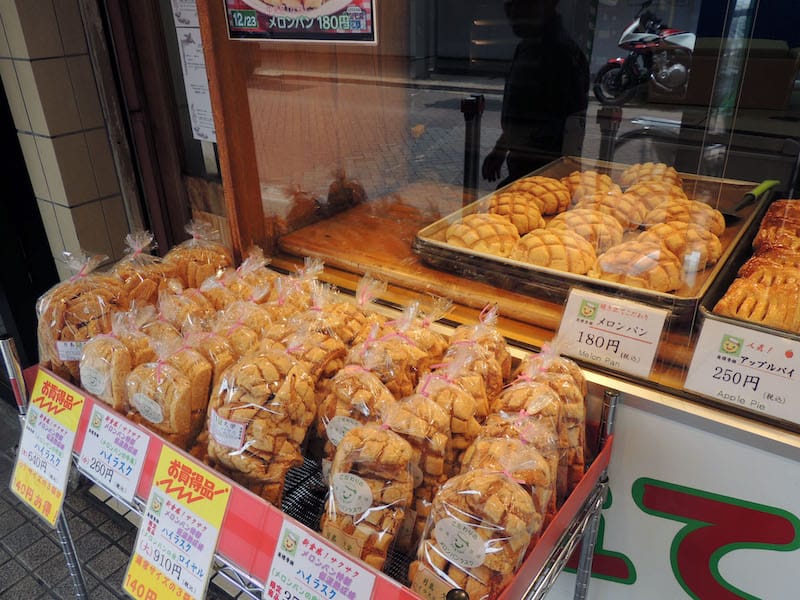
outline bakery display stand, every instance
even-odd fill
[[[523,563],[513,581],[499,598],[533,600],[544,598],[580,544],[580,556],[574,598],[586,599],[600,512],[608,491],[607,470],[612,450],[614,415],[618,394],[607,392],[603,400],[603,415],[598,442],[598,454],[576,489],[567,499],[556,517]],[[213,574],[226,580],[255,600],[266,596],[265,588],[278,547],[279,533],[286,523],[317,545],[340,554],[331,544],[309,526],[313,521],[302,486],[314,470],[308,459],[305,464],[287,476],[287,497],[297,492],[297,496],[283,502],[283,512],[240,486],[231,482],[230,500],[221,527],[213,565]],[[175,449],[157,435],[120,417],[128,425],[150,438],[133,502],[127,502],[97,475],[80,469],[96,484],[140,517],[146,508],[144,499],[149,497],[162,447],[167,447],[180,453],[183,460],[201,467],[201,463],[187,454]],[[94,405],[109,407],[40,367],[33,367],[24,373],[30,386],[36,377],[44,377],[84,400],[73,451],[73,461],[76,465],[81,454]],[[388,575],[370,568],[368,572],[375,577],[371,596],[385,600],[411,600],[420,598],[413,591]],[[85,584],[65,519],[60,516],[58,530],[78,598],[86,598]],[[17,382],[22,413],[25,409],[25,386],[18,364],[12,359],[5,362],[11,366],[11,380]],[[446,600],[469,600],[463,590],[451,590]],[[403,559],[394,561],[401,566],[395,569],[400,578],[405,576]],[[351,559],[362,568],[367,568],[362,562]],[[392,564],[386,570],[392,572]]]

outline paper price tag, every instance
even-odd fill
[[[284,519],[262,597],[266,600],[279,600],[296,597],[306,600],[330,600],[335,597],[350,600],[371,598],[375,582],[375,576],[350,558],[329,544],[321,541]]]
[[[651,307],[632,301],[609,297],[578,289],[572,289],[563,314],[558,333],[559,344],[565,354],[612,369],[643,377],[649,376],[656,354],[668,311]]]
[[[73,446],[85,399],[80,395],[48,373],[40,369],[35,382],[11,482],[12,491],[42,517],[49,525],[54,526],[62,507],[71,463]]]
[[[101,405],[95,404],[92,409],[79,461],[79,468],[95,482],[129,503],[133,502],[150,439],[148,435]]]
[[[147,505],[137,537],[136,544],[123,584],[124,589],[135,598],[153,600],[165,598],[200,598],[205,596],[220,529],[230,495],[230,486],[205,468],[165,445],[161,451]]]
[[[782,337],[715,320],[705,320],[695,350],[684,387],[688,390],[753,411],[800,424],[800,404],[794,400],[800,375],[800,343]]]

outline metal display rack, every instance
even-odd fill
[[[597,456],[578,486],[568,498],[553,521],[529,554],[512,582],[501,595],[502,600],[536,600],[543,599],[579,545],[581,549],[574,598],[581,600],[586,598],[601,509],[605,501],[608,489],[607,470],[612,449],[614,413],[619,394],[607,391],[604,396]],[[304,528],[321,545],[331,545],[321,535],[302,523],[303,518],[280,510],[231,481],[231,493],[228,508],[223,521],[214,562],[215,575],[223,577],[242,592],[255,599],[261,598],[283,521],[288,519],[296,526]],[[126,503],[99,481],[94,482],[141,517],[152,484],[156,466],[162,447],[168,443],[149,430],[131,424],[147,434],[150,439],[142,473],[133,503]],[[17,391],[21,418],[24,419],[27,405],[25,379],[32,382],[40,367],[28,369],[23,376],[16,359],[12,340],[5,340],[0,343],[5,364]],[[66,520],[62,514],[57,527],[77,598],[87,598],[86,587]],[[384,600],[419,600],[419,596],[410,589],[386,574],[370,568],[376,577],[372,597]],[[66,386],[85,398],[73,454],[74,464],[80,455],[94,404],[110,408],[65,381]],[[468,596],[461,590],[451,590],[446,600],[468,600]],[[182,453],[188,462],[201,463],[186,453]],[[302,501],[298,511],[304,511]]]

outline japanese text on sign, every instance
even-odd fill
[[[54,527],[62,506],[71,462],[72,452],[79,421],[84,404],[84,398],[40,368],[34,387],[11,482],[11,490],[50,524]]]
[[[136,598],[187,597],[202,597],[206,590],[220,529],[230,494],[230,487],[203,467],[194,463],[165,445],[161,452],[149,498],[137,539],[135,550],[124,581],[124,588]]]
[[[375,13],[375,0],[326,0],[315,8],[289,10],[267,4],[248,2],[241,0],[226,0],[229,34],[232,39],[287,40],[376,43]]]
[[[558,334],[559,345],[565,354],[612,369],[647,378],[651,370],[667,315],[667,310],[654,308],[626,300],[608,297],[581,290],[572,289],[563,314]]]
[[[296,598],[306,600],[357,600],[371,597],[375,581],[374,575],[340,552],[329,545],[306,533],[301,529],[284,520],[264,591],[262,597],[267,600],[280,600]]]
[[[97,483],[128,502],[133,501],[150,438],[147,434],[100,405],[94,404],[81,451],[79,463],[81,470]]]
[[[782,337],[715,320],[706,320],[703,325],[685,383],[686,389],[753,411],[800,424],[800,408],[788,400],[792,397],[793,388],[800,379],[800,343]]]

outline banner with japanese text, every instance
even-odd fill
[[[11,481],[11,490],[49,524],[54,527],[62,507],[71,463],[73,447],[82,411],[85,404],[85,398],[41,368],[35,382],[21,439],[17,459]]]
[[[134,552],[128,567],[123,586],[133,598],[153,600],[164,598],[200,598],[205,595],[221,526],[229,500],[231,490],[229,485],[205,468],[165,445],[161,451],[147,505],[141,523]]]
[[[226,0],[228,26],[230,39],[237,39],[331,42],[372,43],[377,42],[375,0],[297,0],[276,2],[271,0]]]

